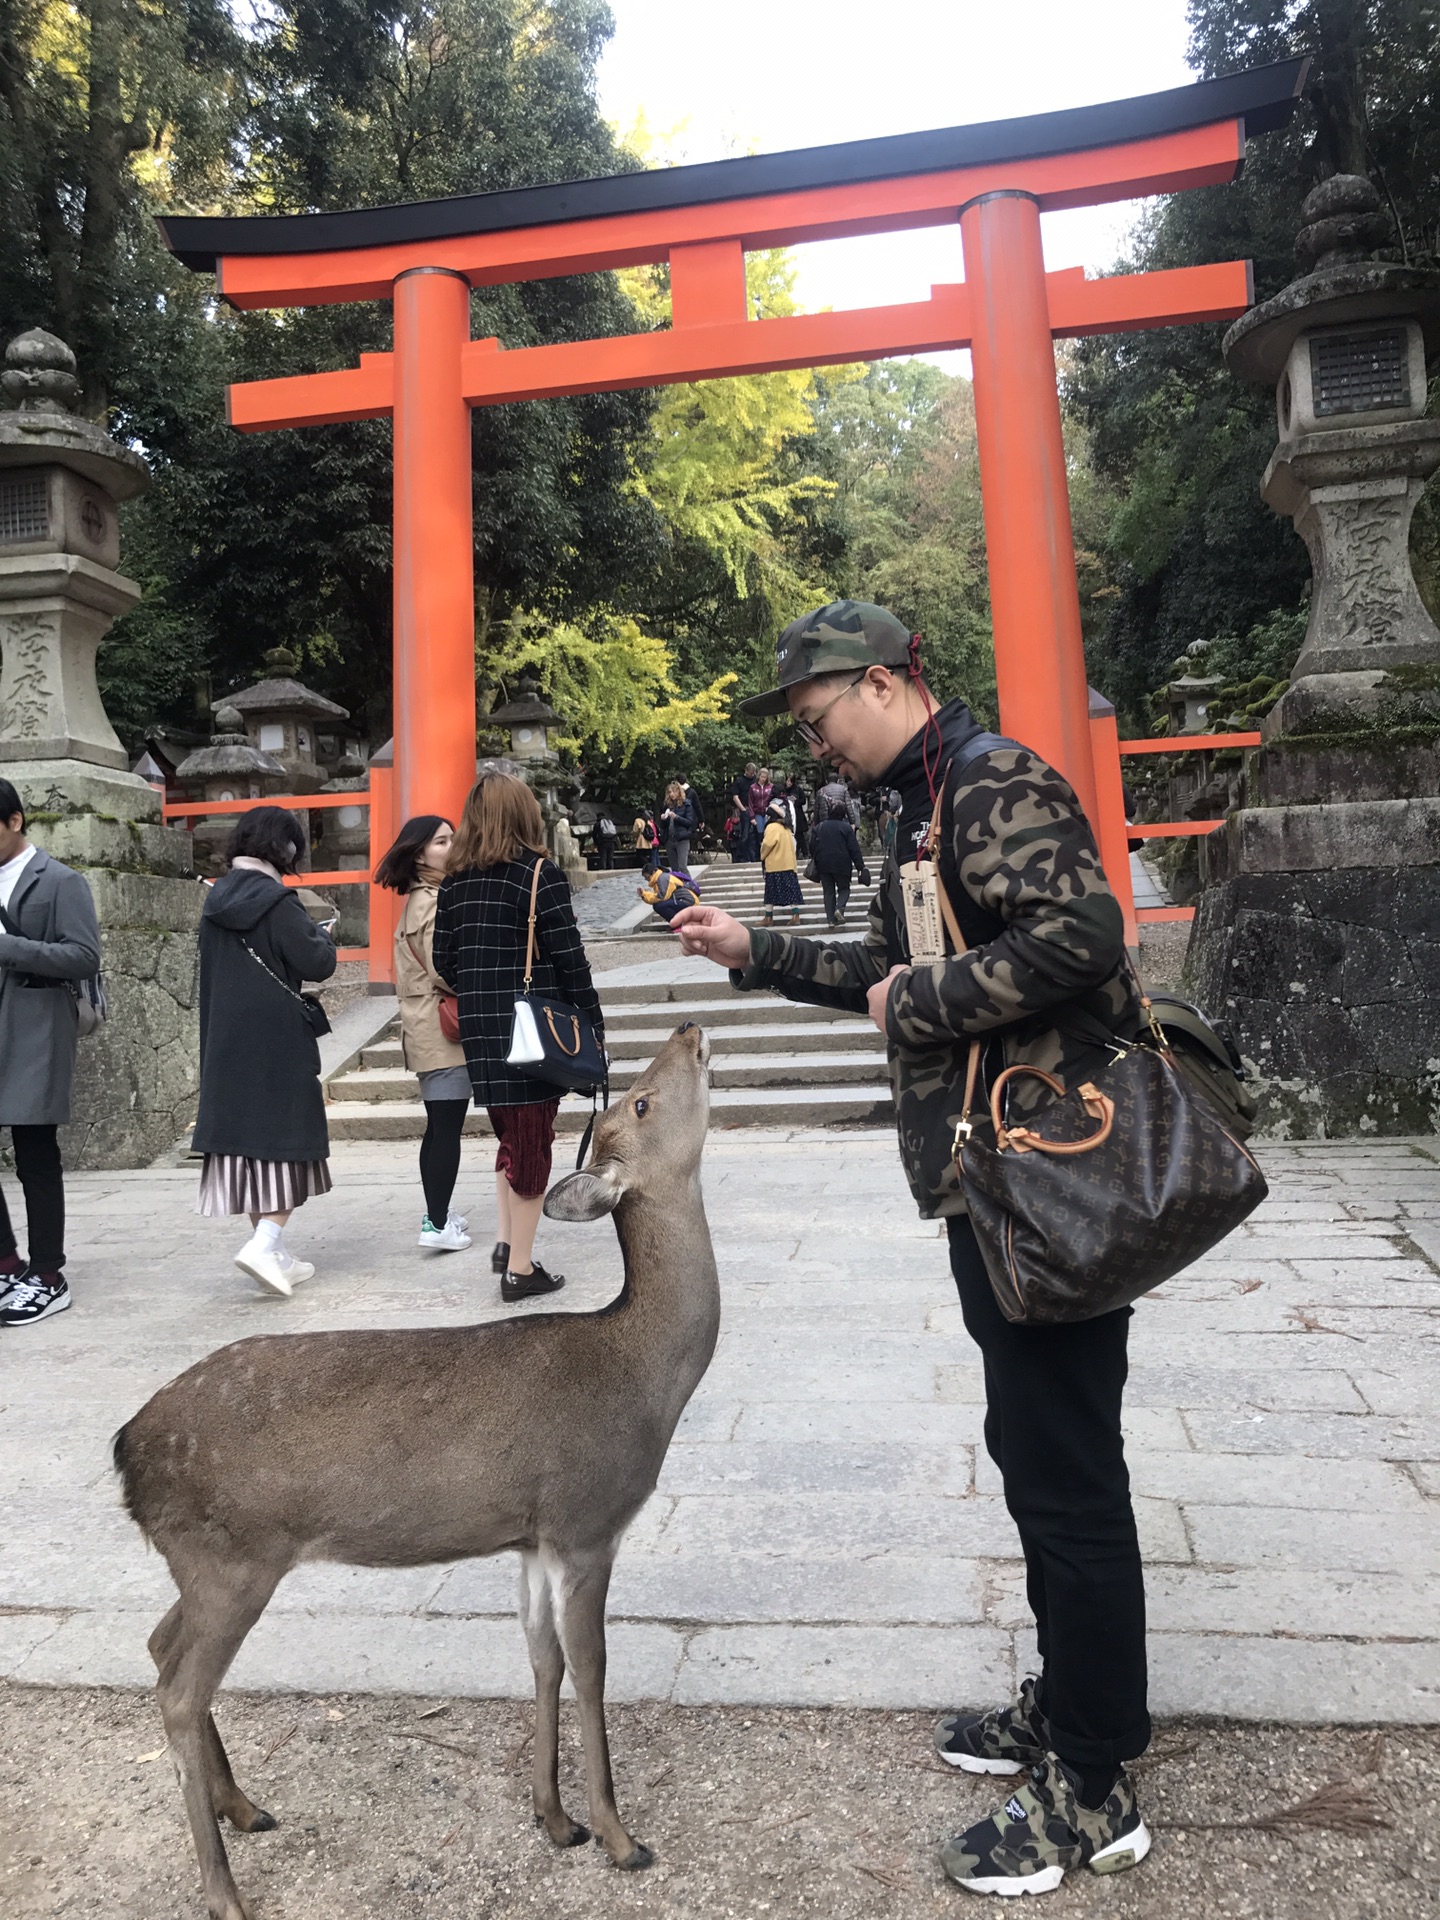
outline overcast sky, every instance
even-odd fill
[[[768,152],[1046,111],[1154,91],[1187,83],[1185,0],[841,0],[610,0],[617,28],[600,68],[601,109],[624,131],[641,111],[676,159],[697,162],[750,151]],[[818,243],[798,249],[802,306],[844,308],[929,298],[930,285],[963,279],[958,226]],[[1112,266],[1137,209],[1130,204],[1044,215],[1047,266],[1103,271]]]

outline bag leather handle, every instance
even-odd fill
[[[1067,1088],[1056,1076],[1036,1067],[1021,1063],[1006,1069],[997,1077],[991,1092],[991,1115],[999,1151],[1012,1149],[1018,1152],[1037,1150],[1056,1156],[1076,1155],[1094,1150],[1108,1139],[1113,1128],[1115,1112],[1114,1102],[1091,1082],[1082,1083],[1078,1090],[1086,1112],[1099,1123],[1095,1133],[1083,1140],[1066,1142],[1048,1140],[1028,1127],[1005,1128],[1001,1117],[1003,1093],[1010,1080],[1021,1073],[1041,1078],[1059,1098],[1065,1094]]]
[[[531,989],[531,981],[535,948],[538,884],[544,855],[536,858],[531,883],[524,983],[524,991],[528,994]]]
[[[937,897],[944,925],[957,956],[969,950],[945,885],[938,855],[943,805],[950,769],[948,763],[936,794],[925,845],[926,853],[934,870]],[[957,1124],[952,1156],[958,1162],[960,1148],[973,1130],[972,1114],[983,1045],[979,1039],[971,1039],[968,1055],[961,1118]]]

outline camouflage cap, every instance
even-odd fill
[[[737,710],[755,718],[789,713],[787,690],[822,674],[875,666],[900,667],[908,664],[912,635],[893,613],[872,603],[841,599],[789,623],[777,641],[778,689],[755,696],[740,702]]]

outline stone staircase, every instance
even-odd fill
[[[750,926],[760,925],[765,911],[763,896],[764,873],[756,862],[738,865],[698,866],[693,870],[705,903],[719,906]],[[790,921],[790,909],[776,909],[776,929],[806,937],[835,937],[824,918],[822,890],[818,882],[811,883],[800,876],[800,884],[804,900],[798,923]],[[873,890],[852,879],[852,892],[846,919],[839,937],[862,935]],[[630,931],[652,937],[664,922],[655,913],[647,913]],[[879,854],[867,861],[873,881],[879,869]]]
[[[673,968],[664,962],[595,976],[605,1014],[607,1046],[612,1059],[612,1099],[631,1085],[662,1042],[684,1019],[700,1020],[712,1038],[712,1126],[891,1125],[893,1116],[882,1041],[867,1020],[825,1009],[796,1005],[768,993],[736,994],[721,971],[681,959]],[[411,1139],[422,1133],[425,1117],[416,1079],[403,1067],[397,1022],[360,1052],[358,1063],[327,1082],[329,1130],[335,1139]],[[571,1097],[561,1104],[559,1130],[578,1133],[590,1116],[590,1101]],[[485,1113],[473,1110],[466,1119],[469,1133],[489,1133]],[[636,977],[668,973],[672,978]]]

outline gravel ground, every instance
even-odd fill
[[[936,1866],[936,1843],[995,1808],[997,1784],[953,1773],[932,1757],[926,1716],[878,1711],[613,1706],[609,1715],[622,1814],[658,1856],[650,1872],[620,1875],[595,1845],[559,1853],[531,1822],[527,1775],[531,1709],[515,1703],[229,1694],[218,1716],[240,1783],[280,1819],[277,1833],[226,1837],[237,1878],[257,1920],[605,1920],[636,1914],[702,1920],[794,1914],[837,1920],[900,1920],[972,1910]],[[1156,1848],[1141,1869],[1118,1876],[1071,1875],[1045,1912],[1121,1920],[1336,1920],[1440,1915],[1440,1841],[1429,1819],[1440,1792],[1440,1730],[1297,1729],[1169,1722],[1136,1772]],[[88,1913],[156,1920],[197,1920],[203,1910],[191,1847],[151,1696],[104,1690],[0,1689],[0,1911],[10,1918]],[[567,1708],[561,1768],[568,1807],[584,1814],[577,1736]]]

